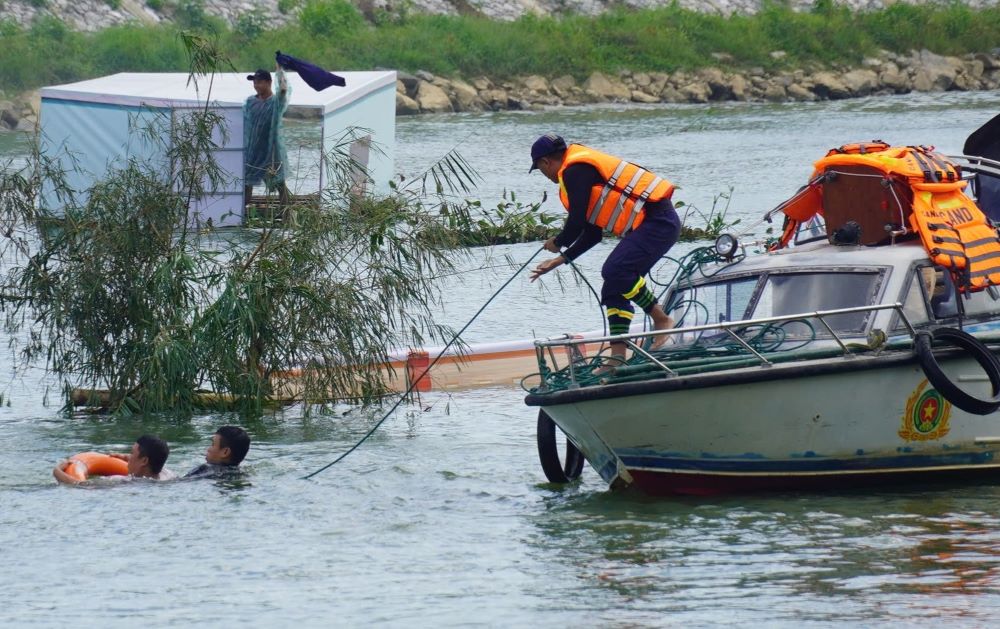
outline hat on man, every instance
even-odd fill
[[[531,148],[531,152],[532,164],[529,173],[536,169],[538,160],[549,155],[567,150],[567,145],[564,139],[560,136],[553,133],[548,133],[538,138],[533,144]]]
[[[257,69],[255,73],[247,76],[247,80],[253,81],[254,80],[261,80],[271,82],[272,78],[270,72],[264,69]]]

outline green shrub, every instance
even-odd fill
[[[278,0],[277,6],[278,12],[284,15],[288,15],[298,8],[301,4],[301,0]]]
[[[363,16],[354,6],[345,0],[308,0],[303,7],[299,15],[299,23],[306,32],[315,37],[327,37],[340,34],[346,34],[355,29],[362,27],[365,23]]]
[[[35,17],[29,31],[30,36],[36,38],[41,41],[47,40],[62,41],[70,37],[74,34],[63,21],[53,15],[41,14]]]
[[[269,21],[267,16],[262,9],[257,8],[247,12],[243,13],[238,16],[234,27],[235,32],[239,35],[248,40],[254,40],[266,30]]]
[[[211,16],[206,12],[203,0],[180,0],[172,13],[177,24],[183,28],[195,31],[210,32],[221,32],[226,29],[226,25],[221,19]]]
[[[69,30],[64,23],[51,15],[38,15],[29,29],[14,28],[10,25],[3,29],[0,50],[0,84],[5,89],[31,89],[39,86],[76,80],[89,74],[89,63],[85,48],[86,36]]]
[[[100,75],[126,71],[137,72],[153,72],[182,71],[186,69],[183,47],[172,29],[165,27],[146,27],[129,24],[103,30],[90,44],[89,53]]]
[[[164,8],[164,4],[163,0],[146,0],[146,6],[153,10],[157,12],[161,12]]]
[[[23,30],[16,20],[12,18],[5,18],[0,21],[0,37],[12,37],[22,32]]]

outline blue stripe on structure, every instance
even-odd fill
[[[767,459],[758,455],[746,454],[741,458],[723,458],[706,455],[696,458],[665,454],[661,455],[627,450],[616,450],[617,454],[627,468],[636,468],[706,472],[744,473],[869,471],[908,468],[979,465],[994,463],[994,451],[924,454],[901,453],[897,456],[859,457],[846,459],[822,457],[807,453],[788,459]]]
[[[169,107],[157,106],[146,106],[128,105],[109,103],[86,101],[64,98],[45,96],[40,99],[44,103],[68,106],[80,109],[99,109],[120,110],[134,112],[160,110],[169,110]]]

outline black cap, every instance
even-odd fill
[[[247,76],[247,80],[253,81],[254,80],[262,80],[270,82],[272,81],[272,78],[270,72],[264,69],[257,69],[255,73]]]
[[[567,145],[564,139],[560,136],[553,133],[548,133],[538,138],[533,144],[531,148],[531,152],[532,164],[529,173],[537,168],[537,161],[543,157],[567,150]]]

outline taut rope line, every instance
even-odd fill
[[[423,374],[426,374],[439,361],[446,352],[461,336],[495,298],[525,269],[545,247],[540,247],[504,284],[500,286],[472,317],[451,339],[430,363]],[[354,445],[330,463],[301,478],[303,480],[310,479],[341,461],[354,451],[373,435],[380,426],[384,423],[415,388],[421,378],[416,378],[379,421]]]

